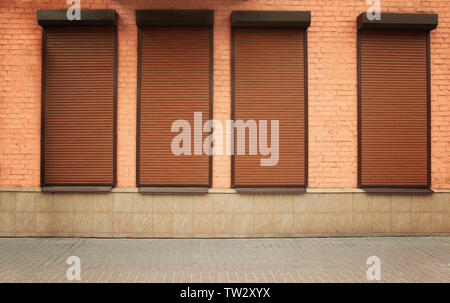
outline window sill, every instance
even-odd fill
[[[41,188],[43,192],[65,193],[104,193],[111,192],[112,188],[112,186],[45,186]]]
[[[371,194],[416,194],[420,195],[431,194],[434,192],[432,190],[424,188],[390,188],[386,187],[388,188],[362,188],[366,193]]]
[[[207,194],[209,189],[209,187],[149,187],[143,186],[145,187],[139,187],[139,193],[146,194]]]
[[[241,188],[235,188],[237,194],[293,194],[306,193],[306,191],[305,187],[243,187]]]

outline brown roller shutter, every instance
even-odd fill
[[[233,88],[234,120],[254,120],[258,123],[262,120],[268,120],[268,137],[267,141],[270,146],[270,120],[279,120],[279,162],[274,166],[261,166],[260,160],[270,156],[254,155],[249,155],[248,142],[249,133],[246,131],[246,155],[237,155],[237,133],[235,129],[235,147],[233,179],[234,187],[277,186],[306,186],[306,127],[305,38],[306,30],[300,29],[235,28],[234,33],[234,65]]]
[[[422,30],[365,29],[360,31],[360,173],[360,186],[365,187],[426,187],[429,183],[428,175],[429,167],[429,150],[428,125],[429,121],[428,100],[428,77],[427,32]]]
[[[43,185],[114,185],[115,124],[115,29],[112,25],[104,27],[50,27],[45,29],[44,51],[44,88],[43,129]]]
[[[210,183],[210,158],[207,154],[194,155],[194,112],[202,112],[203,123],[210,119],[211,85],[211,66],[212,54],[210,28],[206,27],[141,27],[140,32],[140,68],[138,132],[138,186],[203,186],[208,187]],[[178,133],[171,132],[172,123],[178,120],[187,120],[191,126],[191,155],[173,155],[171,148],[171,141]],[[203,133],[201,137],[202,142],[209,134]]]

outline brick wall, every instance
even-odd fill
[[[356,66],[356,16],[369,8],[365,0],[332,1],[328,0],[173,0],[81,0],[82,8],[100,9],[104,8],[115,9],[119,15],[118,102],[118,164],[117,169],[118,187],[135,187],[136,76],[137,62],[137,30],[134,17],[135,9],[215,9],[214,48],[214,118],[223,121],[230,118],[230,16],[232,10],[311,10],[313,22],[308,30],[309,76],[309,187],[337,187],[349,188],[356,187],[357,177],[357,89]],[[36,21],[36,9],[59,9],[68,7],[65,0],[28,1],[24,0],[13,0],[0,2],[0,187],[39,187],[40,179],[41,30]],[[450,2],[446,0],[381,0],[382,12],[431,12],[439,14],[439,28],[431,33],[432,83],[432,187],[450,189]],[[230,186],[231,160],[230,156],[215,156],[213,162],[213,187],[226,188]]]

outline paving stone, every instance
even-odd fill
[[[368,238],[310,238],[288,239],[121,239],[57,238],[0,238],[0,282],[69,282],[66,277],[66,272],[69,267],[66,263],[68,256],[78,256],[81,261],[81,282],[367,282],[366,272],[369,267],[366,263],[368,256],[378,256],[381,261],[381,282],[450,282],[450,237],[372,237]]]

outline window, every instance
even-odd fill
[[[369,21],[364,13],[358,19],[359,112],[359,186],[370,192],[401,192],[405,191],[428,192],[430,185],[430,87],[429,54],[429,31],[437,26],[437,15],[417,14],[381,14],[381,21]]]
[[[306,30],[310,23],[310,12],[255,12],[233,11],[232,16],[232,81],[233,119],[235,123],[235,130],[232,184],[239,192],[286,191],[298,191],[303,192],[307,184],[307,39]],[[239,152],[242,146],[237,146],[245,135],[245,153]],[[268,155],[261,149],[270,145],[272,154]],[[243,130],[238,129],[243,122],[247,127]],[[261,139],[266,140],[265,145],[261,146]],[[249,129],[256,126],[256,130]],[[278,142],[278,148],[274,147]],[[267,158],[274,160],[270,162]]]
[[[81,10],[81,21],[68,21],[65,10],[38,10],[38,22],[43,28],[42,124],[42,151],[41,182],[44,190],[69,191],[80,189],[84,191],[108,191],[115,183],[115,140],[116,124],[115,120],[116,106],[116,62],[117,58],[116,35],[116,14],[114,10]]]
[[[137,170],[137,184],[141,192],[202,192],[206,193],[211,184],[211,157],[203,152],[202,143],[209,134],[200,130],[200,135],[196,132],[195,116],[201,116],[200,127],[212,117],[212,37],[213,11],[165,10],[144,10],[136,12],[136,21],[139,28],[138,101]],[[188,132],[189,138],[180,145],[185,148],[182,153],[172,151],[172,142],[181,130],[174,126],[176,121],[182,122],[183,130]],[[194,145],[200,145],[200,154]]]

